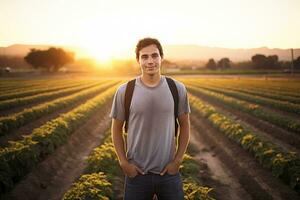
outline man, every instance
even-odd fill
[[[127,83],[120,86],[115,94],[111,113],[112,121],[112,138],[119,161],[121,167],[125,174],[125,200],[151,200],[154,194],[156,195],[159,200],[180,200],[184,198],[181,178],[179,172],[179,168],[181,163],[189,141],[190,124],[189,119],[190,108],[187,97],[187,93],[184,85],[178,81],[174,80],[178,93],[178,111],[179,133],[178,138],[175,137],[175,129],[174,100],[165,76],[162,76],[160,70],[163,57],[163,50],[159,41],[152,38],[144,38],[137,43],[136,50],[136,58],[141,68],[142,74],[136,78],[130,106],[130,112],[128,120],[127,149],[127,153],[125,153],[123,134],[123,126],[125,119],[125,110],[124,102]],[[176,143],[178,143],[176,152]]]

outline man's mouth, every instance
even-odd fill
[[[154,66],[150,66],[152,67],[146,67],[147,70],[153,70],[157,67]]]

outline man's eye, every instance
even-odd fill
[[[152,58],[157,58],[158,56],[158,54],[154,54],[153,53]]]
[[[142,59],[147,59],[149,57],[147,56],[141,56]]]

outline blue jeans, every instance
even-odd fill
[[[143,175],[139,174],[132,178],[125,176],[125,191],[124,200],[152,200],[155,193],[159,200],[183,200],[184,198],[183,188],[181,178],[179,173],[172,175],[166,173],[162,176],[158,174],[150,173]]]

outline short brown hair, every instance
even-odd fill
[[[163,58],[163,51],[162,47],[160,43],[157,39],[148,37],[146,38],[142,38],[144,39],[139,40],[136,46],[135,52],[136,54],[136,59],[139,60],[139,53],[141,49],[150,45],[156,45],[157,49],[158,48],[161,58]]]

